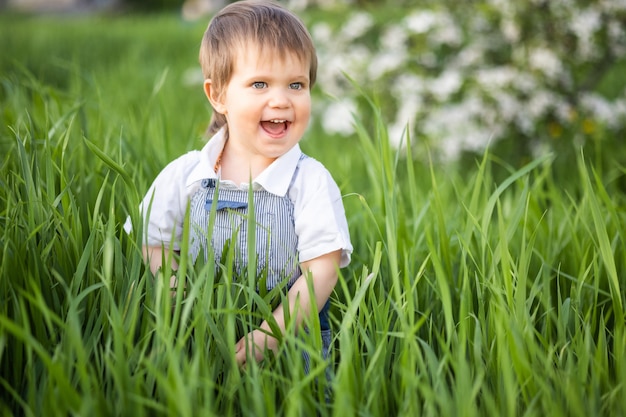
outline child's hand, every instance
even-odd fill
[[[278,347],[278,340],[270,335],[267,334],[266,331],[257,329],[249,333],[238,341],[235,346],[235,359],[240,366],[245,366],[247,359],[247,352],[248,350],[253,358],[258,362],[263,359],[265,349],[269,350],[276,351]]]
[[[169,282],[170,288],[170,294],[172,298],[176,298],[177,293],[178,289],[178,278],[175,274],[170,277],[170,284]],[[184,281],[183,284],[183,298],[186,298],[187,294],[186,289],[187,288],[186,281]]]

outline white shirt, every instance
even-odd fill
[[[349,264],[352,250],[346,218],[339,188],[326,168],[313,158],[307,158],[300,163],[298,174],[292,184],[292,179],[302,152],[297,143],[292,149],[277,159],[254,179],[252,185],[253,190],[262,188],[271,193],[282,197],[288,194],[294,205],[294,218],[298,244],[299,261],[304,262],[336,250],[342,250],[340,268]],[[174,160],[161,171],[147,192],[140,206],[144,220],[145,246],[163,246],[173,250],[179,250],[186,210],[190,199],[198,189],[203,179],[219,179],[213,168],[226,142],[221,130],[200,150],[191,151]],[[221,187],[236,187],[232,181],[220,181]],[[128,233],[132,232],[130,217],[123,226]],[[249,190],[249,184],[239,184],[239,188]]]

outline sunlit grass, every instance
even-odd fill
[[[201,143],[200,121],[208,119],[204,103],[189,104],[189,113],[180,112],[179,68],[152,70],[141,82],[131,70],[147,63],[125,54],[124,68],[111,75],[61,59],[60,73],[68,82],[61,85],[42,78],[21,64],[7,64],[0,78],[2,117],[0,150],[0,415],[134,415],[138,416],[171,415],[371,415],[558,416],[623,415],[626,376],[624,318],[625,231],[624,166],[595,167],[579,148],[568,179],[554,175],[555,155],[546,155],[514,168],[486,151],[470,170],[428,163],[410,151],[411,138],[405,138],[402,150],[390,146],[383,119],[357,120],[357,133],[350,143],[333,145],[314,130],[302,147],[329,166],[342,189],[355,250],[352,264],[343,271],[331,304],[335,348],[329,361],[321,359],[319,339],[289,330],[276,357],[240,370],[234,362],[233,348],[240,335],[266,317],[279,294],[257,294],[252,282],[226,280],[211,265],[191,265],[180,259],[187,287],[173,298],[169,288],[169,261],[161,275],[154,277],[144,268],[139,246],[141,231],[129,236],[120,228],[127,215],[138,221],[137,205],[151,180],[169,159]],[[107,82],[125,74],[137,83],[137,89]],[[303,349],[312,355],[311,373],[305,375],[300,357]],[[350,165],[339,164],[338,150],[349,150]],[[373,115],[380,114],[374,100],[370,100]],[[125,97],[119,108],[114,105],[117,96]],[[324,378],[328,365],[333,378]]]

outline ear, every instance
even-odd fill
[[[215,110],[221,114],[225,114],[226,110],[224,103],[222,101],[222,95],[215,89],[211,79],[205,79],[204,84],[204,91],[206,96]]]

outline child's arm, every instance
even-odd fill
[[[157,274],[158,270],[162,267],[162,259],[170,259],[170,254],[168,249],[165,249],[161,246],[150,246],[144,245],[142,248],[143,257],[146,263],[149,263],[149,267],[153,274]],[[176,288],[176,276],[172,275],[170,279],[170,288]],[[175,270],[179,268],[174,257],[171,257],[172,269]]]
[[[341,255],[341,250],[337,250],[305,262],[301,263],[302,274],[295,282],[290,289],[287,296],[289,304],[288,308],[291,314],[298,313],[294,318],[298,327],[302,322],[304,317],[310,314],[312,302],[317,304],[317,311],[321,310],[329,298],[337,282],[338,276],[337,272]],[[248,348],[254,350],[254,355],[257,362],[263,358],[264,349],[276,350],[278,346],[278,340],[268,335],[271,331],[267,321],[263,321],[259,329],[253,331],[238,341],[235,347],[235,354],[237,362],[242,366],[246,361],[246,341],[254,344]],[[286,326],[284,318],[284,307],[282,303],[273,311],[273,316],[283,333]],[[314,291],[314,299],[311,299],[307,281],[309,273],[311,275]]]

